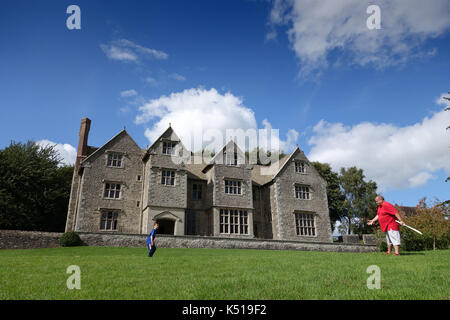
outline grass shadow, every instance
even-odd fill
[[[425,253],[421,252],[401,252],[400,255],[406,255],[404,256],[413,255],[425,255]]]

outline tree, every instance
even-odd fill
[[[365,177],[362,169],[358,169],[354,166],[349,168],[341,168],[339,179],[345,200],[344,201],[345,220],[343,224],[347,226],[348,235],[352,231],[356,234],[368,233],[372,232],[371,228],[364,222],[376,215],[377,210],[377,206],[374,200],[376,196],[377,184],[373,181],[365,181]]]
[[[342,221],[345,216],[345,210],[344,204],[345,198],[342,191],[340,187],[339,175],[337,173],[333,172],[330,165],[326,163],[322,163],[315,161],[317,162],[311,162],[313,166],[327,183],[327,192],[328,204],[330,219],[332,230],[334,230],[334,227],[337,221]]]
[[[52,231],[63,231],[64,229],[73,171],[73,166],[60,166],[61,159],[53,146],[41,147],[31,140],[24,144],[12,142],[9,146],[0,151],[0,229],[10,229]]]
[[[448,206],[444,205],[437,199],[431,207],[427,203],[426,198],[422,198],[417,206],[417,214],[409,217],[406,222],[413,225],[423,232],[424,237],[432,238],[433,250],[436,250],[438,242],[443,242],[448,247],[448,241],[450,238],[450,221],[445,218],[449,216]]]

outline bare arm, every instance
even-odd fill
[[[405,223],[402,218],[400,214],[397,212],[395,215],[395,217],[399,220],[401,225],[405,225]]]
[[[371,225],[377,221],[378,221],[378,215],[377,215],[371,220],[369,220],[367,224],[370,225]]]

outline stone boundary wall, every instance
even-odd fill
[[[322,243],[316,243],[296,241],[271,240],[263,239],[258,240],[254,239],[236,239],[212,237],[194,236],[181,236],[157,235],[156,240],[157,247],[162,248],[215,248],[238,249],[254,249],[277,250],[325,251],[336,252],[378,252],[379,250],[376,245]],[[84,243],[90,246],[116,246],[145,247],[146,235],[115,234],[93,233],[86,233],[80,232],[79,234]]]
[[[21,249],[44,248],[50,248],[59,247],[59,240],[63,233],[50,232],[30,231],[6,230],[0,230],[0,249]]]
[[[238,249],[292,250],[311,251],[348,252],[379,252],[377,245],[346,244],[340,243],[316,243],[296,241],[268,240],[244,239],[237,239],[194,236],[181,236],[157,235],[156,242],[158,248],[215,248]],[[0,230],[0,249],[40,248],[59,247],[58,241],[62,233],[35,232],[19,231]],[[79,232],[80,237],[85,245],[92,246],[131,247],[146,247],[146,235],[130,234],[102,233],[95,233]]]

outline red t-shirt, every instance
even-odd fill
[[[399,225],[395,220],[395,215],[398,211],[395,209],[393,205],[385,201],[383,201],[382,205],[377,207],[379,208],[377,210],[378,220],[381,228],[383,232],[385,232],[389,230],[392,230],[399,231]]]

